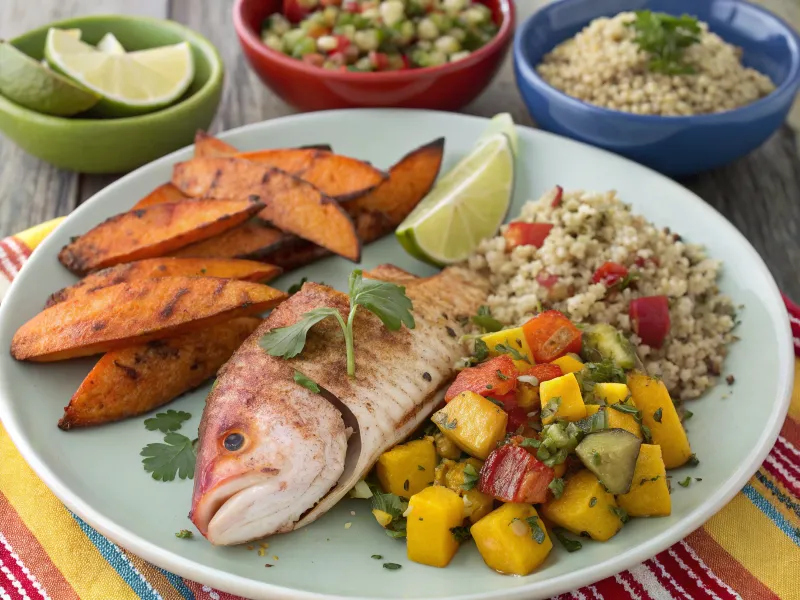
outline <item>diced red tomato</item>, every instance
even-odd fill
[[[331,52],[334,53],[340,52],[342,53],[351,45],[351,41],[347,37],[343,35],[336,35],[335,37],[337,41],[337,47]]]
[[[660,264],[660,260],[656,257],[645,258],[640,256],[637,256],[634,261],[637,266],[641,268],[645,266],[647,263],[651,263],[658,267]]]
[[[537,378],[539,383],[560,377],[564,374],[559,365],[546,363],[534,365],[523,374],[530,375]]]
[[[536,459],[532,454],[522,447],[511,444],[507,444],[496,449],[490,454],[480,472],[479,488],[481,492],[488,494],[503,502],[528,503],[541,503],[547,500],[548,488],[555,476],[554,471]]]
[[[361,6],[357,1],[353,0],[345,0],[342,5],[342,9],[346,12],[353,13],[361,13]]]
[[[368,54],[369,59],[377,71],[383,71],[388,69],[389,65],[389,61],[388,56],[384,53],[370,51]]]
[[[517,372],[513,361],[509,356],[504,354],[473,367],[466,368],[460,372],[445,394],[445,401],[449,401],[462,392],[471,391],[483,396],[490,396],[495,397],[504,395],[514,390],[516,386]]]
[[[503,409],[508,415],[507,432],[515,432],[521,426],[525,426],[528,420],[527,415],[529,411],[518,406],[516,394],[516,390],[503,395],[495,394],[488,394],[489,397],[501,403]]]
[[[503,233],[506,243],[506,251],[510,251],[517,247],[531,245],[537,248],[541,248],[554,225],[547,223],[535,223],[513,222],[508,225],[507,230]]]
[[[545,272],[540,272],[536,277],[536,281],[542,286],[548,289],[552,288],[559,280],[559,276],[549,274]]]
[[[411,67],[410,59],[404,53],[401,57],[403,64],[402,70],[408,69],[412,68]]]
[[[669,302],[667,297],[662,295],[638,298],[630,301],[629,314],[633,331],[641,338],[643,343],[654,348],[661,348],[670,328]]]
[[[592,277],[592,281],[595,283],[603,283],[607,286],[612,286],[628,275],[629,271],[625,266],[615,262],[608,261],[602,264],[595,272]]]
[[[563,188],[557,184],[550,193],[552,197],[551,203],[551,207],[556,208],[561,205],[563,198]]]
[[[323,55],[316,53],[311,53],[303,56],[302,61],[313,66],[322,67],[324,63],[325,59]]]
[[[581,333],[569,319],[559,311],[548,310],[532,318],[522,326],[526,339],[537,363],[543,363],[550,362],[570,352],[577,353],[581,351]]]

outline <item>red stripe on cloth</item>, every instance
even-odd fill
[[[0,600],[24,600],[23,596],[21,596],[17,590],[16,590],[10,585],[2,574],[0,574]]]
[[[800,481],[797,474],[792,472],[793,470],[792,465],[773,448],[762,466],[764,470],[775,478],[782,485],[796,497],[800,497]]]
[[[184,582],[189,589],[194,593],[196,600],[247,600],[247,599],[211,588],[190,580],[184,579]]]
[[[7,243],[13,246],[17,253],[21,258],[21,262],[23,263],[29,258],[32,253],[32,251],[27,245],[17,238],[13,236],[6,239]]]
[[[0,274],[10,282],[13,281],[14,277],[17,273],[13,263],[10,259],[7,252],[1,242],[0,244]]]
[[[719,578],[699,557],[688,544],[682,541],[670,547],[669,552],[674,554],[676,560],[680,560],[692,573],[696,574],[702,584],[716,596],[724,600],[738,600],[738,595]]]
[[[787,456],[789,461],[793,464],[800,474],[800,450],[792,445],[787,439],[782,436],[779,436],[776,442],[776,447]]]
[[[0,530],[29,570],[53,600],[80,600],[74,590],[51,560],[36,538],[30,531],[13,508],[8,502],[4,495],[0,491]]]
[[[653,600],[649,594],[641,584],[639,581],[634,578],[630,571],[624,571],[615,576],[620,583],[622,584],[626,594],[635,599],[648,600]]]
[[[14,274],[18,273],[22,266],[26,258],[25,257],[21,257],[10,242],[10,238],[0,240],[0,249],[2,249],[9,262],[13,265]]]
[[[687,600],[693,600],[691,595],[687,592],[684,584],[691,584],[691,580],[687,574],[681,574],[674,561],[665,550],[655,557],[644,562],[643,565],[654,575],[656,579],[661,585],[670,595],[674,599],[683,598]]]
[[[18,591],[23,598],[27,598],[31,600],[36,600],[41,598],[41,596],[26,572],[23,569],[24,566],[22,562],[13,550],[7,540],[0,539],[0,569],[8,582]]]
[[[702,528],[702,527],[689,535],[684,541],[715,574],[723,580],[726,584],[743,598],[747,600],[780,600],[779,597],[748,571],[721,546]],[[770,557],[765,557],[766,561]]]
[[[703,572],[697,572],[692,568],[681,558],[677,554],[675,547],[677,544],[658,555],[658,560],[662,565],[672,579],[682,588],[684,597],[693,598],[705,598],[709,600],[723,600],[717,592],[715,586],[711,586],[710,577],[705,577],[701,578]]]
[[[609,577],[594,584],[592,587],[596,588],[597,592],[603,597],[610,600],[614,600],[632,597],[619,580],[615,577]]]
[[[791,418],[786,418],[782,427],[780,435],[783,438],[796,449],[800,448],[800,425]]]

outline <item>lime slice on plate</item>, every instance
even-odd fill
[[[194,66],[191,48],[187,42],[146,50],[121,54],[103,52],[52,27],[48,33],[45,49],[45,57],[52,68],[70,77],[104,97],[94,110],[104,116],[129,116],[154,111],[173,103],[185,92],[194,78]]]
[[[473,150],[439,181],[428,195],[401,224],[396,231],[396,236],[401,244],[412,256],[435,265],[442,266],[463,261],[472,253],[482,239],[495,235],[508,210],[513,192],[514,170],[514,155],[510,138],[504,133],[498,132],[483,138]]]
[[[25,54],[9,43],[3,41],[0,45],[0,93],[17,104],[43,114],[58,116],[71,116],[88,110],[99,102],[100,96],[43,65],[38,61]],[[77,36],[70,32],[64,32],[75,39],[79,39],[80,31],[76,30]]]
[[[503,133],[507,135],[510,141],[515,157],[518,153],[518,137],[513,119],[509,113],[499,113],[490,120],[489,124],[484,132],[478,140],[478,144],[482,143],[485,139],[499,133]]]
[[[125,54],[126,50],[112,33],[106,33],[96,46],[99,51],[110,54]]]

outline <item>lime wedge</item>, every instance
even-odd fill
[[[191,48],[187,42],[146,50],[121,54],[103,52],[52,27],[48,33],[45,49],[45,57],[52,68],[70,77],[104,97],[94,110],[102,116],[129,116],[154,111],[173,103],[186,91],[194,77],[194,66]]]
[[[465,260],[475,249],[482,239],[495,235],[508,210],[513,192],[514,170],[514,155],[509,137],[504,133],[495,133],[479,142],[476,148],[440,180],[429,194],[399,226],[396,235],[400,243],[413,257],[438,266],[456,263]]]
[[[99,102],[100,96],[65,77],[53,71],[6,42],[1,42],[0,47],[0,93],[17,104],[43,114],[58,116],[71,116],[88,110]],[[76,30],[79,38],[80,31]]]
[[[483,134],[478,140],[479,144],[487,138],[499,133],[505,133],[509,138],[515,157],[518,153],[518,139],[513,119],[509,113],[499,113],[492,118]]]
[[[110,54],[125,54],[126,50],[112,33],[106,33],[97,45],[97,49],[102,52]]]

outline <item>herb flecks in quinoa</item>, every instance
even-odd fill
[[[706,23],[698,22],[699,32],[687,31],[690,22],[683,20],[679,40],[673,33],[665,34],[663,17],[655,27],[652,17],[638,17],[634,12],[623,12],[613,17],[596,19],[574,37],[556,46],[536,68],[540,76],[552,86],[573,97],[604,108],[637,114],[672,116],[704,114],[727,111],[750,104],[774,91],[775,86],[768,76],[741,64],[741,50],[709,31]],[[665,26],[672,27],[677,25],[670,19]],[[696,35],[698,42],[690,43]]]

